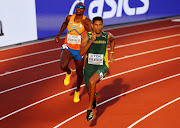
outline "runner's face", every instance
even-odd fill
[[[85,13],[85,8],[83,4],[79,3],[81,4],[77,4],[75,9],[76,13],[76,15],[83,15],[84,11]]]
[[[100,34],[102,31],[103,25],[102,21],[98,20],[96,20],[93,24],[93,29],[96,34]]]

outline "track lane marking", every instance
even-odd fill
[[[122,35],[116,36],[117,38],[122,37],[134,35],[139,34],[151,32],[161,30],[168,29],[176,27],[180,27],[180,25],[173,25],[175,26],[170,26],[162,28],[159,28],[147,30],[137,32],[131,33],[125,34],[127,35]]]
[[[55,97],[63,94],[76,89],[76,87],[72,88],[67,90],[56,94],[43,99],[39,101],[33,103],[29,105],[17,110],[10,113],[6,115],[1,117],[0,120],[2,120],[6,118],[19,112],[31,107],[45,101]],[[180,59],[180,57],[175,57],[177,58],[174,58],[166,60],[151,64],[136,68],[129,70],[116,74],[106,77],[102,80],[104,80],[115,77],[121,75],[129,73],[135,71],[149,67],[150,67],[164,63],[170,62],[176,60]],[[80,86],[83,87],[86,85],[84,84],[82,85]],[[180,74],[179,72],[178,77]],[[123,94],[125,94],[124,92]],[[127,92],[126,93],[127,95]]]
[[[31,84],[32,84],[43,81],[49,79],[59,76],[64,75],[67,73],[65,72],[58,74],[48,77],[47,77],[37,80],[24,84],[11,88],[1,91],[0,90],[0,94],[1,94],[14,90],[22,87],[27,86]],[[158,49],[156,49],[154,50],[148,51],[140,53],[129,55],[115,59],[115,61],[121,60],[137,56],[146,54],[158,51]],[[178,47],[180,45],[172,45],[174,46],[170,46],[170,48]],[[160,48],[159,51],[161,50],[165,50],[169,48],[165,47],[164,48]],[[0,77],[5,75],[9,75],[6,73],[5,74],[1,74]],[[58,60],[54,60],[57,62],[58,62]],[[72,70],[75,71],[75,70],[76,69]]]
[[[32,84],[46,80],[57,77],[58,76],[64,75],[67,73],[65,72],[58,74],[52,76],[37,80],[24,84],[18,86],[8,89],[1,91],[0,90],[0,94],[2,94],[16,89],[27,86]],[[147,50],[146,52],[139,53],[125,56],[120,58],[115,59],[115,61],[121,60],[133,57],[145,54],[147,54]],[[149,51],[149,53],[154,52],[158,51],[157,50],[156,48],[155,50]],[[76,69],[72,70],[75,71],[75,70]],[[162,48],[165,49],[167,48]]]
[[[171,21],[173,19],[164,19],[166,20],[158,21],[154,21],[150,22],[140,23],[138,24],[137,22],[137,27],[139,25],[150,24],[154,23],[167,21]],[[107,31],[111,30],[115,30],[118,29],[131,27],[136,26],[134,24],[132,25],[130,25],[122,27],[122,26],[114,28],[111,28],[107,29],[109,28],[105,29],[105,31],[109,30]],[[14,47],[17,48],[24,47],[34,45],[34,44],[26,44],[26,45]],[[0,51],[10,50],[11,49],[15,49],[13,48],[9,48],[7,49],[3,49]],[[44,41],[42,42],[38,41],[39,42],[35,44],[38,44],[45,43]],[[53,41],[53,39],[49,39],[45,42]],[[61,38],[62,39],[66,38],[65,37],[65,36]],[[174,25],[169,25],[172,26]],[[55,37],[54,36],[54,38],[55,38]]]
[[[4,62],[12,60],[26,57],[35,55],[44,53],[53,51],[62,49],[62,47],[58,48],[56,48],[43,51],[37,52],[36,52],[29,54],[18,56],[6,59],[0,60],[0,62]],[[162,27],[164,28],[151,29],[148,31],[149,30],[143,31],[142,31],[131,33],[121,35],[117,36],[114,37],[117,38],[126,36],[133,35],[137,33],[141,33],[140,32],[142,33],[147,32],[151,31],[150,32],[159,30],[172,28],[175,27],[179,27],[180,25],[172,25],[174,26]]]
[[[129,126],[128,127],[128,128],[132,128],[133,127],[137,124],[145,119],[158,111],[171,104],[179,100],[180,100],[180,97],[177,98],[165,104],[154,110],[148,114],[138,120]]]
[[[6,59],[2,60],[0,60],[0,62],[4,62],[17,59],[27,57],[36,55],[49,52],[59,50],[63,48],[61,46],[60,48],[56,48],[48,50],[37,52],[36,52],[29,54],[18,56]]]
[[[108,102],[113,100],[121,96],[126,95],[129,93],[133,92],[146,87],[152,85],[163,81],[166,80],[179,76],[180,76],[180,73],[173,75],[159,80],[155,81],[152,82],[141,86],[131,90],[118,95],[104,101],[98,104],[97,103],[97,107]],[[54,127],[52,128],[57,128],[68,122],[73,119],[86,112],[88,110],[83,110],[85,111],[82,111],[75,115],[71,117],[60,123]],[[130,128],[132,127],[127,127]]]
[[[145,43],[159,40],[164,39],[170,38],[178,36],[180,36],[180,34],[174,34],[176,35],[165,36],[157,38],[155,38],[147,40],[137,42],[123,45],[120,45],[115,48],[118,48],[123,47],[130,46],[138,44],[142,44]],[[110,49],[109,47],[108,49]]]
[[[43,63],[35,65],[30,66],[25,68],[23,68],[16,70],[11,71],[0,74],[0,77],[3,76],[7,75],[21,71],[22,71],[33,68],[45,65],[53,63],[60,61],[60,59],[56,59],[58,60],[55,60]],[[150,40],[145,41],[147,40],[143,41],[137,42],[131,44],[121,45],[120,46],[116,46],[115,49],[129,46],[140,44],[148,42],[150,42],[151,40]],[[172,36],[162,37],[164,38],[160,37],[162,38],[158,39],[160,38],[156,39],[158,38],[152,39],[153,42],[154,41],[162,39],[171,38],[172,37],[176,37],[177,35],[170,35]],[[175,47],[178,45],[173,45],[168,47],[172,47],[175,46]],[[109,50],[110,50],[110,48],[106,49]],[[180,34],[178,34],[179,37],[180,35]]]

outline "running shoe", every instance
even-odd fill
[[[80,97],[79,99],[80,93],[76,91],[75,90],[74,97],[73,101],[76,103],[80,101]]]
[[[91,110],[87,110],[87,113],[86,120],[89,121],[93,119],[93,115],[92,108]]]
[[[70,74],[66,73],[66,76],[64,80],[64,84],[65,86],[69,85],[70,81],[70,78],[72,74],[73,70],[71,69],[70,68],[71,72]]]

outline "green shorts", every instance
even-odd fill
[[[105,76],[108,70],[108,67],[105,65],[101,65],[103,66],[85,66],[84,72],[85,82],[86,86],[90,87],[88,86],[90,86],[89,83],[89,79],[96,73],[98,73],[100,77],[100,80],[102,80]]]

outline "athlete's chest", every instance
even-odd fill
[[[68,27],[70,29],[75,29],[79,30],[84,29],[84,27],[81,22],[77,23],[75,22],[69,22]]]

